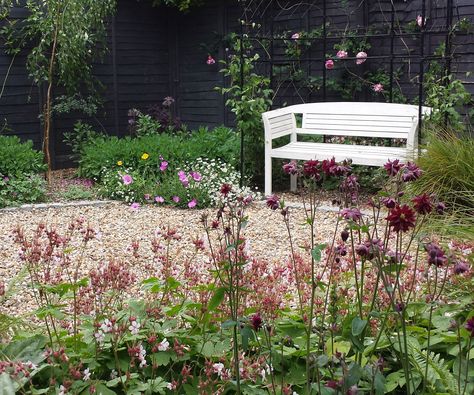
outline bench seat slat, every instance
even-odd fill
[[[299,142],[295,142],[276,149],[271,149],[271,156],[275,158],[305,160],[316,159],[321,160],[335,157],[336,161],[341,161],[347,159],[351,159],[354,164],[377,166],[382,166],[386,163],[388,159],[396,159],[407,160],[407,149],[401,148],[374,146],[362,146],[354,145],[332,144]]]
[[[409,115],[394,115],[386,116],[388,115],[358,114],[338,114],[312,113],[308,112],[308,113],[303,114],[303,123],[308,120],[330,120],[328,121],[337,120],[357,121],[366,122],[376,122],[378,121],[388,123],[413,123],[413,116]]]
[[[405,129],[409,130],[413,123],[410,120],[409,122],[405,121],[391,122],[387,121],[350,119],[345,120],[327,119],[319,118],[315,118],[304,121],[303,128],[308,128],[319,125],[335,125],[343,127],[346,126],[373,127],[377,127],[381,129],[393,129],[391,128]]]

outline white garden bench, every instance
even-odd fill
[[[416,158],[418,151],[418,139],[419,107],[415,105],[365,102],[327,102],[300,104],[262,113],[265,131],[265,196],[272,194],[272,158],[302,160],[316,159],[321,160],[333,158],[337,161],[351,159],[353,164],[375,166],[382,166],[389,160],[399,159],[404,162]],[[298,141],[298,135],[316,135],[379,138],[393,138],[406,140],[406,147],[395,147],[306,142]],[[290,142],[284,146],[274,148],[272,144],[275,139],[290,134]],[[296,190],[296,177],[291,176],[291,191]],[[421,112],[425,115],[431,112],[430,107],[423,107]]]

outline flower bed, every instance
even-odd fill
[[[217,212],[181,211],[185,224],[191,214],[196,222],[190,228],[178,229],[167,225],[164,219],[148,243],[133,239],[124,253],[117,254],[84,272],[82,265],[90,250],[95,251],[105,237],[83,218],[64,225],[62,231],[41,224],[32,234],[18,228],[13,235],[20,250],[20,261],[27,268],[39,308],[34,314],[42,323],[36,334],[20,332],[1,351],[11,363],[1,365],[1,381],[7,388],[62,393],[245,393],[320,393],[324,394],[391,393],[471,393],[473,388],[471,359],[474,330],[472,287],[472,245],[429,237],[421,232],[429,215],[441,215],[446,207],[431,196],[404,197],[403,188],[422,174],[414,164],[386,163],[390,179],[385,192],[371,200],[372,215],[364,215],[358,207],[357,182],[344,163],[308,161],[301,168],[296,162],[285,165],[285,172],[298,174],[307,192],[304,198],[305,210],[294,210],[276,196],[268,197],[266,215],[254,209],[249,196],[228,199],[233,187],[225,184],[220,187],[221,204]],[[325,228],[325,237],[317,236],[317,226],[323,221],[319,212],[317,188],[327,178],[340,179],[340,211]],[[269,261],[253,256],[259,238],[266,240],[260,247]],[[148,207],[126,215],[148,219]],[[144,297],[128,298],[131,290],[140,288]],[[183,231],[188,229],[192,232],[185,237],[191,248],[183,250]],[[144,267],[143,279],[138,280],[136,267]],[[257,234],[251,233],[254,226],[261,226]]]

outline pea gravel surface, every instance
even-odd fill
[[[59,234],[64,234],[70,222],[81,217],[96,230],[97,237],[89,243],[85,251],[80,269],[81,276],[87,276],[89,271],[108,261],[120,259],[132,266],[138,282],[154,274],[151,243],[158,229],[168,226],[177,230],[182,239],[172,244],[172,255],[176,265],[180,265],[184,260],[193,256],[195,247],[192,241],[198,238],[205,238],[205,233],[200,219],[204,213],[209,213],[209,218],[215,216],[216,210],[186,210],[167,207],[143,206],[135,212],[123,203],[112,202],[98,206],[83,206],[51,207],[39,209],[0,211],[0,281],[7,285],[21,272],[24,264],[19,257],[19,246],[15,244],[12,232],[19,225],[30,239],[38,224],[42,223],[56,228]],[[258,259],[267,261],[269,265],[282,260],[287,260],[289,255],[288,234],[280,212],[271,210],[262,202],[254,202],[247,211],[249,221],[244,233],[250,255]],[[37,308],[33,295],[28,285],[28,277],[24,276],[21,280],[16,282],[16,288],[2,301],[0,296],[0,313],[18,316],[31,312]],[[285,203],[290,206],[291,227],[295,246],[307,245],[309,241],[309,227],[305,223],[304,209],[294,195],[285,196]],[[338,215],[332,210],[319,210],[317,214],[317,242],[331,241]],[[130,248],[133,242],[139,242],[140,259],[134,259]],[[139,286],[130,290],[130,296],[139,296],[141,291]],[[208,259],[204,251],[193,259]]]

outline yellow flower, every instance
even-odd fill
[[[147,153],[143,153],[143,155],[141,157],[142,160],[147,160],[149,158],[149,154]]]
[[[122,161],[118,161],[117,164],[118,166],[122,166],[123,164],[123,162]]]

